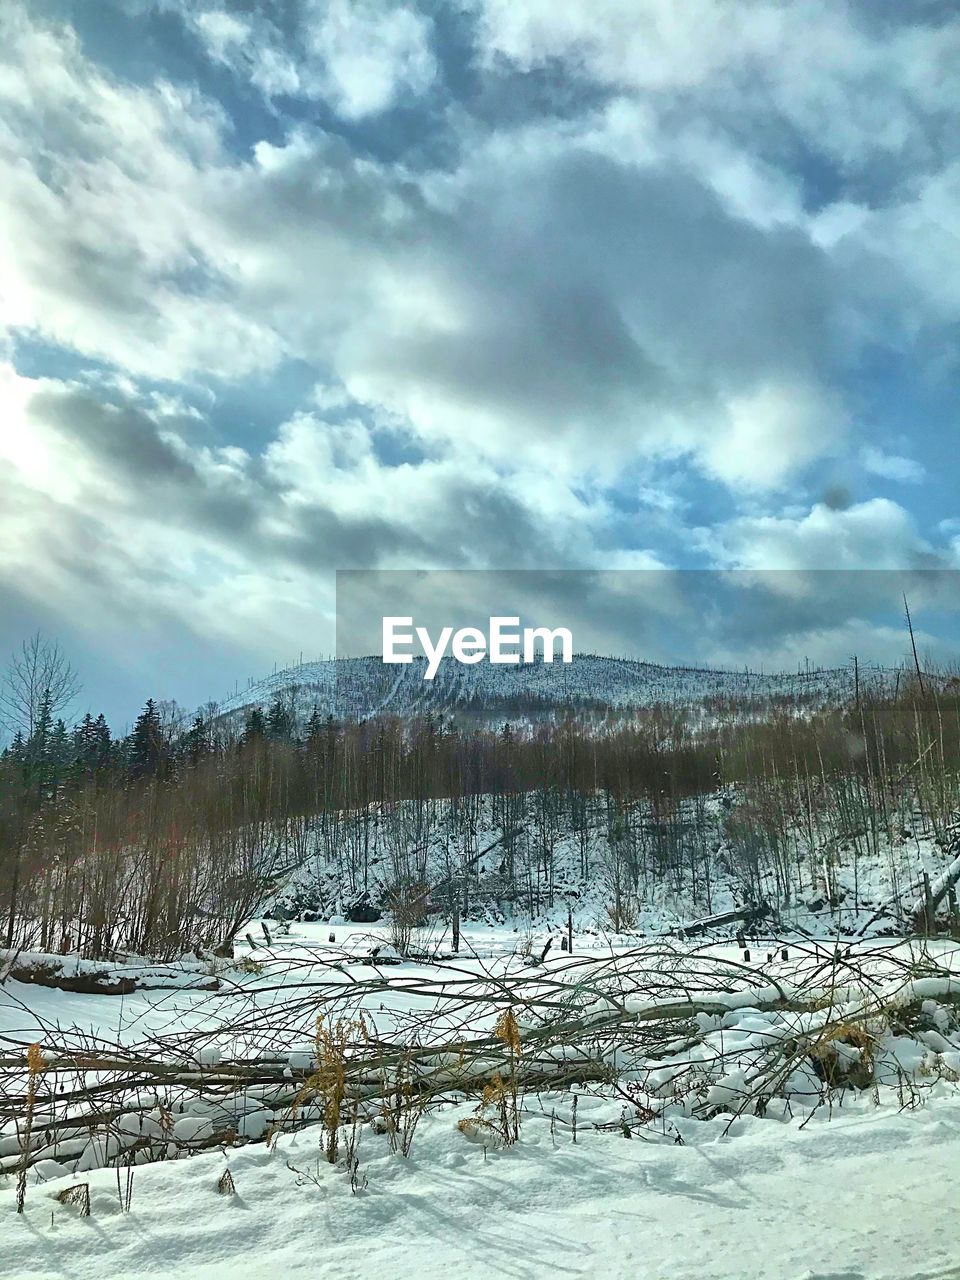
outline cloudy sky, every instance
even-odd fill
[[[960,331],[960,16],[952,0],[448,0],[2,0],[0,38],[0,650],[38,626],[59,635],[86,675],[85,701],[123,723],[148,694],[196,704],[275,664],[332,650],[335,568],[763,569],[960,567],[957,338]],[[775,653],[844,658],[865,628],[867,607],[851,584],[805,629],[794,608],[764,613]],[[706,634],[700,659],[725,657]]]

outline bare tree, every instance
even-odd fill
[[[903,598],[906,621],[910,637],[915,668],[919,687],[921,694],[925,694],[923,679],[917,649],[914,629],[907,599],[905,592]]]
[[[78,675],[55,639],[49,639],[39,630],[24,641],[7,666],[0,689],[0,722],[12,733],[21,732],[27,737],[32,735],[36,727],[42,703],[46,697],[50,715],[55,716],[71,703],[82,687]]]

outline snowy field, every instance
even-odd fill
[[[259,1145],[138,1168],[131,1210],[121,1215],[114,1172],[91,1173],[91,1217],[84,1219],[54,1201],[55,1182],[29,1196],[25,1215],[14,1215],[12,1192],[0,1193],[1,1273],[12,1280],[140,1280],[258,1280],[262,1277],[412,1278],[599,1276],[610,1280],[667,1277],[787,1278],[798,1280],[941,1280],[960,1276],[953,1191],[960,1169],[960,1102],[943,1097],[917,1113],[850,1111],[807,1127],[742,1117],[731,1134],[721,1122],[688,1122],[684,1145],[626,1141],[609,1133],[582,1133],[574,1146],[566,1131],[551,1139],[549,1118],[536,1115],[525,1123],[523,1141],[508,1150],[487,1154],[462,1140],[453,1108],[425,1118],[415,1151],[408,1160],[384,1152],[366,1161],[367,1187],[354,1196],[344,1175],[320,1162],[309,1130],[281,1140],[271,1152]],[[228,1162],[238,1191],[232,1198],[217,1194],[216,1184]],[[318,1174],[319,1186],[296,1174],[290,1165]]]
[[[130,962],[126,970],[159,984],[121,996],[78,994],[15,981],[0,985],[0,1048],[9,1062],[25,1044],[40,1043],[50,1071],[57,1052],[129,1051],[187,1073],[163,1093],[173,1127],[150,1147],[151,1099],[141,1097],[133,1170],[97,1167],[121,1153],[133,1132],[124,1118],[113,1131],[60,1142],[51,1128],[27,1178],[25,1213],[15,1213],[19,1129],[9,1121],[0,1132],[0,1273],[12,1280],[97,1277],[424,1276],[782,1277],[827,1280],[960,1278],[950,1189],[960,1175],[960,1039],[951,1004],[960,991],[960,952],[952,942],[843,944],[752,941],[749,962],[737,946],[575,937],[572,956],[554,949],[536,965],[547,938],[494,928],[467,928],[456,959],[440,935],[418,939],[436,958],[413,963],[392,955],[385,927],[297,923],[269,944],[255,921],[233,964],[221,963],[216,991],[192,989],[198,964],[160,969]],[[356,1131],[356,1171],[323,1159],[322,1107],[305,1101],[293,1132],[283,1128],[304,1072],[314,1069],[317,1018],[343,1011],[362,1019],[370,1042],[418,1045],[420,1071],[439,1081],[405,1156],[366,1118]],[[453,1086],[448,1047],[468,1043],[487,1058],[507,995],[523,1036],[523,1062],[616,1066],[605,1078],[573,1078],[520,1091],[519,1140],[508,1146],[476,1122],[478,1100]],[[281,1083],[251,1085],[217,1096],[215,1073],[226,1059],[273,1060],[281,1057]],[[851,1073],[869,1055],[870,1086],[829,1088],[811,1066],[828,1040]],[[90,1215],[56,1197],[81,1183],[88,1188]],[[34,1134],[69,1112],[54,1096]],[[210,1142],[226,1114],[239,1141]],[[574,1031],[537,1040],[538,1033],[573,1021]],[[870,1046],[845,1030],[856,1023],[870,1031]],[[217,1191],[226,1168],[236,1191]]]

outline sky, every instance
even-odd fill
[[[921,570],[936,577],[960,568],[958,337],[960,330],[960,11],[942,0],[433,0],[3,0],[0,32],[0,659],[37,627],[60,638],[86,681],[81,704],[127,724],[148,695],[196,706],[271,668],[333,651],[335,569],[659,570],[852,571],[805,616],[792,590],[749,606],[750,655],[843,662],[853,650],[880,661],[901,656],[904,630],[872,620],[877,579],[858,570]],[[916,593],[922,643],[948,651],[956,635]],[[688,659],[725,662],[740,656],[705,624]]]

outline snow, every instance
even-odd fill
[[[64,955],[28,950],[10,950],[0,947],[0,980],[11,974],[34,968],[42,970],[51,977],[70,979],[80,978],[95,979],[103,983],[115,984],[125,979],[134,979],[141,988],[167,989],[176,987],[202,989],[209,987],[219,971],[226,967],[225,962],[215,957],[201,961],[191,954],[166,964],[157,964],[144,957],[129,954],[122,962],[85,960],[75,953]]]
[[[960,856],[957,856],[930,881],[929,888],[931,899],[935,900],[960,878]],[[919,916],[924,910],[926,905],[925,896],[921,894],[907,909],[907,915]],[[923,857],[923,863],[927,864],[927,859]]]
[[[766,1277],[875,1280],[948,1274],[954,1229],[947,1187],[960,1169],[960,1029],[944,999],[960,994],[960,947],[951,942],[860,941],[849,965],[833,945],[790,940],[787,955],[747,964],[732,943],[647,940],[641,948],[602,934],[576,936],[573,955],[552,952],[543,966],[526,969],[522,935],[507,927],[466,926],[461,957],[376,967],[368,957],[390,926],[339,925],[332,944],[327,923],[296,924],[268,945],[254,921],[218,991],[149,987],[121,997],[80,994],[9,981],[0,987],[0,1044],[66,1041],[160,1047],[189,1074],[163,1101],[144,1088],[110,1134],[67,1135],[43,1148],[29,1175],[25,1215],[14,1213],[15,1177],[0,1178],[0,1257],[11,1280],[163,1277],[203,1280],[314,1276],[468,1277]],[[237,1013],[255,1006],[275,1037],[255,1039],[288,1073],[288,1094],[313,1066],[312,1028],[321,1002],[354,995],[380,1034],[396,1034],[426,1010],[432,1015],[422,1043],[489,1033],[504,982],[521,982],[528,997],[519,1018],[524,1035],[566,1008],[598,1027],[618,1018],[651,1019],[681,991],[699,1006],[688,1038],[660,1046],[660,1057],[625,1059],[619,1084],[578,1085],[575,1140],[571,1091],[526,1093],[519,1143],[503,1148],[470,1122],[478,1102],[453,1095],[421,1118],[408,1159],[391,1150],[389,1133],[361,1126],[356,1177],[321,1160],[318,1106],[301,1108],[309,1127],[280,1134],[276,1084],[251,1084],[227,1103],[204,1088],[204,1078],[238,1051],[237,1035],[224,1029]],[[909,999],[923,1017],[914,1035],[875,1024],[876,1089],[837,1091],[828,1106],[808,1058],[767,1091],[783,1043]],[[154,1141],[134,1169],[130,1213],[122,1213],[117,1169],[101,1167],[135,1139]],[[55,1197],[78,1183],[90,1184],[91,1217]],[[237,1144],[196,1150],[227,1119],[237,1132]],[[16,1159],[18,1136],[0,1125],[0,1153]],[[856,1044],[831,1042],[849,1067],[861,1057]],[[431,1067],[456,1069],[456,1056],[440,1048]],[[543,1052],[561,1060],[579,1048],[560,1043]],[[803,995],[803,1008],[782,1008],[783,994]],[[217,1191],[228,1167],[237,1195]],[[490,996],[461,1008],[463,992]]]
[[[822,706],[851,701],[857,681],[853,666],[791,673],[765,673],[663,665],[606,656],[576,653],[571,664],[541,662],[516,666],[482,663],[468,666],[450,657],[442,659],[435,679],[424,681],[425,659],[418,658],[403,667],[385,666],[379,656],[322,660],[275,672],[224,698],[219,705],[221,715],[239,721],[256,706],[263,710],[278,696],[291,708],[302,727],[315,706],[322,717],[331,714],[364,719],[383,714],[406,717],[438,711],[474,714],[493,726],[519,715],[534,722],[558,715],[573,702],[588,707],[602,706],[617,711],[659,704],[699,707],[708,699],[735,699],[742,704],[783,702],[793,705]],[[892,669],[860,669],[860,683],[890,690],[895,686],[899,672]]]
[[[747,859],[728,827],[744,798],[731,787],[726,791],[679,802],[674,816],[679,842],[667,871],[643,841],[659,821],[649,805],[637,805],[631,816],[636,842],[631,873],[623,862],[617,871],[607,806],[599,792],[578,814],[562,807],[547,821],[534,793],[521,793],[511,801],[516,828],[514,881],[508,885],[497,866],[506,823],[492,796],[479,797],[466,812],[448,802],[373,804],[353,816],[362,823],[364,855],[359,858],[352,844],[358,830],[354,822],[318,820],[308,838],[306,852],[261,910],[284,920],[324,920],[338,936],[344,917],[359,903],[387,911],[397,872],[396,855],[411,831],[417,831],[417,861],[405,870],[436,888],[437,907],[443,905],[449,877],[464,873],[469,918],[462,922],[510,926],[529,935],[561,934],[571,907],[576,934],[606,935],[611,931],[611,905],[619,891],[624,908],[623,940],[694,930],[698,923],[763,901],[773,910],[766,923],[782,932],[825,939],[878,935],[903,924],[905,899],[920,887],[920,862],[941,881],[957,860],[960,829],[945,841],[916,813],[908,834],[896,824],[871,843],[850,836],[837,844],[825,879],[822,846],[824,831],[811,838],[800,823],[789,827],[794,853],[779,874],[773,858]],[[420,931],[424,948],[443,939],[445,927],[434,914]],[[744,925],[734,920],[708,928],[704,937],[734,936]],[[549,868],[545,863],[538,835],[544,820],[550,828]]]
[[[30,1190],[22,1219],[12,1213],[12,1192],[0,1193],[0,1232],[5,1274],[13,1280],[104,1280],[104,1276],[127,1280],[261,1280],[265,1276],[441,1280],[595,1275],[610,1280],[788,1277],[792,1280],[840,1280],[947,1276],[955,1262],[954,1204],[945,1192],[960,1168],[960,1102],[942,1097],[919,1113],[856,1112],[802,1128],[797,1122],[740,1118],[732,1135],[719,1123],[687,1122],[683,1145],[633,1140],[581,1128],[575,1146],[566,1126],[551,1136],[550,1111],[527,1117],[521,1143],[507,1150],[484,1150],[457,1131],[454,1121],[469,1109],[451,1108],[423,1120],[411,1158],[388,1153],[385,1137],[370,1137],[380,1150],[362,1164],[367,1186],[353,1196],[345,1173],[318,1162],[311,1131],[281,1139],[274,1149],[259,1145],[136,1169],[130,1214],[121,1214],[114,1171],[90,1173],[91,1217],[85,1220],[53,1197],[71,1178]],[[218,1195],[217,1181],[228,1166],[238,1194]],[[581,1121],[591,1113],[584,1100]]]

